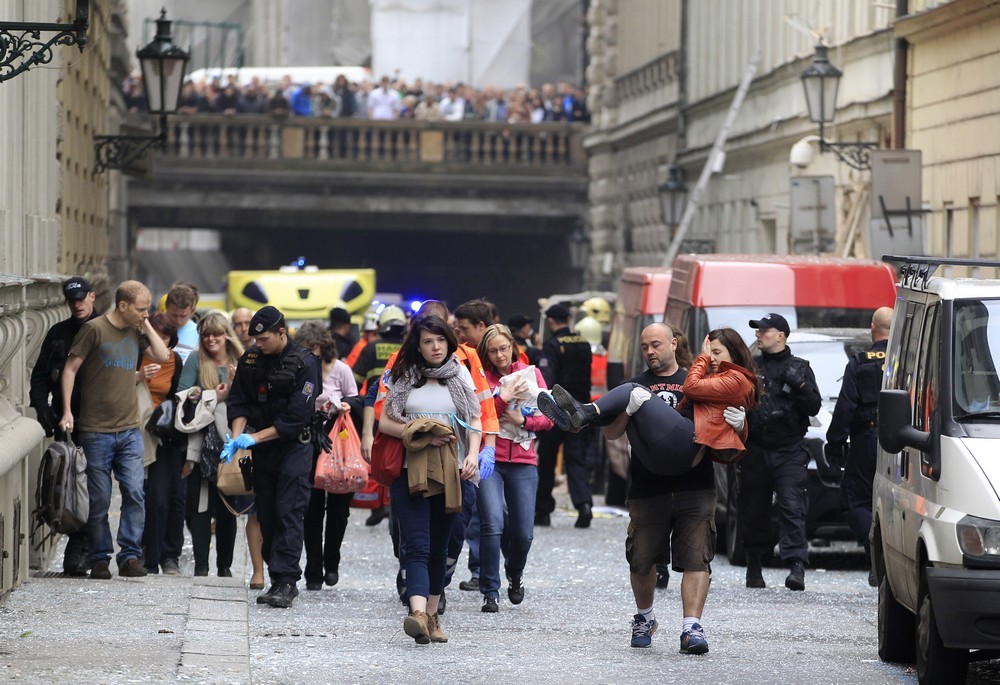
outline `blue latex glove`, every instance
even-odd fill
[[[495,458],[495,448],[491,446],[484,446],[481,450],[478,457],[478,463],[480,480],[485,480],[491,477],[494,470]]]
[[[246,433],[242,434],[234,439],[227,433],[226,438],[226,442],[220,456],[220,461],[226,463],[230,463],[237,450],[242,449],[246,449],[256,444],[256,440]]]
[[[257,444],[257,442],[250,434],[244,433],[234,439],[235,446],[239,449],[247,449]]]
[[[236,441],[231,438],[230,434],[226,433],[226,442],[220,454],[220,462],[230,463],[234,454],[235,454],[237,448],[235,443]]]

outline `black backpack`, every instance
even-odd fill
[[[83,449],[75,445],[69,437],[66,442],[56,441],[51,443],[44,453],[40,464],[35,494],[34,525],[33,534],[44,524],[52,530],[45,538],[58,534],[68,534],[76,532],[86,525],[89,515],[89,497],[86,472],[87,463]]]

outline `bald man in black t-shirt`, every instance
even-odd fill
[[[630,518],[626,542],[626,555],[630,568],[630,579],[637,610],[632,623],[631,647],[649,647],[657,624],[653,610],[654,595],[657,577],[656,564],[672,563],[673,569],[682,574],[681,590],[684,624],[681,640],[681,652],[695,654],[707,653],[708,647],[700,622],[709,587],[710,563],[714,556],[716,534],[714,519],[716,500],[712,460],[702,458],[692,470],[677,476],[658,475],[646,468],[637,457],[630,460],[630,481],[628,497]],[[648,370],[629,381],[647,387],[652,394],[676,408],[683,398],[683,385],[687,372],[678,366],[675,356],[677,340],[668,325],[656,323],[645,328],[641,335],[642,352]],[[625,433],[630,416],[626,411],[605,428],[606,437],[613,440]],[[680,411],[689,418],[691,409],[689,405]],[[672,449],[670,445],[663,445],[664,450]]]

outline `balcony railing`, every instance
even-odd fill
[[[523,171],[568,175],[586,174],[586,158],[582,143],[585,125],[568,123],[516,124],[472,121],[434,122],[407,120],[379,121],[368,120],[288,117],[279,119],[264,115],[197,115],[177,115],[170,119],[166,157],[181,160],[257,161],[261,162],[303,160],[329,166],[390,168],[402,171],[440,167],[481,168],[484,172]]]

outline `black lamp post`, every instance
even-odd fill
[[[96,171],[99,173],[107,169],[121,169],[144,156],[151,147],[164,147],[167,139],[167,116],[177,112],[187,66],[190,54],[173,43],[171,33],[171,24],[164,9],[157,21],[157,32],[152,42],[137,51],[143,79],[143,85],[149,113],[159,116],[159,133],[154,135],[95,136]]]
[[[685,183],[683,169],[675,163],[669,167],[667,180],[658,187],[658,192],[661,204],[661,214],[663,222],[670,228],[672,233],[680,223],[687,205],[688,189]]]
[[[70,46],[76,45],[82,52],[87,43],[89,23],[89,0],[77,0],[74,22],[70,24],[15,22],[0,22],[0,82],[8,80],[37,65],[47,64],[53,59],[52,48],[58,45]],[[41,36],[42,32],[56,34],[42,41]]]
[[[583,270],[587,267],[590,240],[584,229],[584,224],[583,220],[577,220],[572,233],[568,236],[570,263],[571,267],[576,270]]]
[[[836,103],[840,80],[843,75],[842,71],[830,63],[827,56],[827,46],[820,44],[816,46],[813,63],[801,73],[810,120],[819,124],[819,143],[821,152],[833,152],[840,160],[853,168],[861,170],[870,168],[870,151],[879,145],[872,142],[827,142],[824,137],[824,124],[833,122],[836,111]]]

